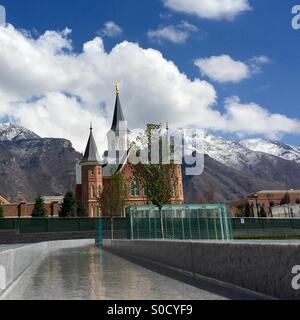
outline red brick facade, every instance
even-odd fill
[[[35,204],[31,203],[22,202],[19,204],[6,204],[2,205],[4,209],[4,217],[7,218],[15,218],[19,217],[24,218],[29,218],[32,216],[32,212]],[[54,216],[54,217],[58,216],[60,206],[58,202],[54,202],[50,203],[46,203],[45,206],[46,209],[49,217]]]
[[[102,177],[100,173],[102,169],[101,165],[97,165],[93,166],[82,166],[82,185],[77,185],[76,190],[77,199],[82,201],[87,210],[89,217],[97,217],[100,215],[105,216],[105,213],[101,213],[100,207],[97,198],[103,186],[109,182],[110,177]],[[124,210],[124,212],[116,213],[116,215],[123,216],[125,215],[125,209],[130,206],[141,205],[149,205],[152,203],[146,197],[142,188],[133,188],[131,183],[134,183],[133,175],[129,165],[125,165],[121,172],[127,185],[128,192],[128,196]],[[176,185],[175,196],[171,201],[170,204],[184,204],[184,199],[182,177],[181,166],[176,164],[176,180],[178,181]],[[92,169],[97,174],[91,174]]]

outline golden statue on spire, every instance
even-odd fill
[[[120,84],[118,81],[116,84],[116,93],[119,94],[120,92]]]

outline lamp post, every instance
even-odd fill
[[[254,212],[254,205],[252,200],[250,201],[251,213],[251,218],[254,218],[255,217]]]
[[[273,195],[269,194],[267,196],[269,204],[269,215],[272,219],[273,218],[272,205],[272,196]]]
[[[261,216],[260,215],[259,213],[258,202],[258,193],[255,193],[254,195],[256,202],[257,217]]]

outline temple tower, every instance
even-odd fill
[[[90,134],[86,149],[83,157],[80,163],[81,169],[81,177],[82,181],[81,196],[82,201],[87,211],[89,217],[98,217],[100,214],[100,209],[98,201],[98,198],[103,187],[102,168],[99,157],[97,148],[93,134],[92,125],[90,129]]]
[[[130,130],[129,132],[127,122],[125,119],[123,111],[121,106],[120,99],[120,90],[118,82],[116,85],[116,98],[114,112],[112,125],[110,130],[107,135],[108,143],[108,154],[110,158],[116,158],[118,164],[119,162],[124,156],[127,152],[129,148],[129,136]]]

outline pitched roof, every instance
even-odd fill
[[[81,161],[81,163],[84,162],[100,162],[100,158],[98,152],[95,140],[93,135],[92,126],[90,129],[90,134],[89,138],[84,155]]]
[[[1,204],[5,205],[9,204],[9,201],[5,199],[5,198],[0,195],[0,206]]]
[[[119,129],[120,122],[125,122],[125,119],[121,105],[119,95],[119,94],[117,91],[116,98],[114,113],[113,120],[111,130],[115,132],[116,133],[118,133],[120,128]]]

